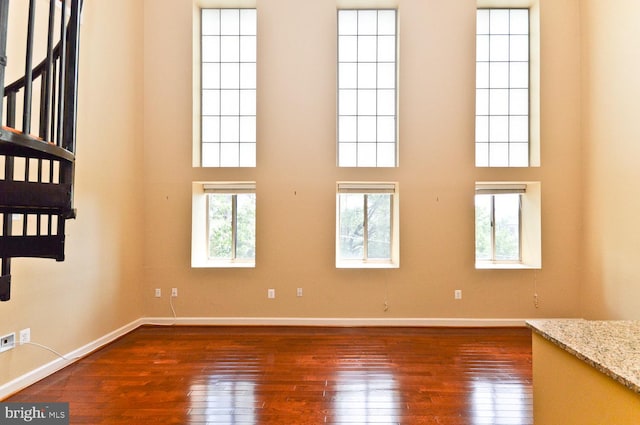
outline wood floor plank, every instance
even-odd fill
[[[70,424],[297,424],[348,424],[529,425],[533,423],[532,408],[531,333],[526,328],[349,328],[295,327],[162,327],[144,326],[102,349],[11,397],[5,401],[70,402]]]

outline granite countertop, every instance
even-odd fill
[[[636,393],[640,394],[640,321],[592,321],[581,319],[551,319],[547,320],[528,320],[527,325],[536,333],[612,378]]]

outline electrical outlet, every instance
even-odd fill
[[[275,299],[275,289],[268,289],[268,298],[271,299]]]
[[[30,334],[30,328],[27,328],[19,331],[19,344],[22,345],[30,342],[31,341]]]
[[[2,352],[10,350],[14,348],[15,346],[15,333],[11,333],[4,336],[0,337],[0,352]]]
[[[171,292],[171,296],[173,297],[177,297],[178,295],[178,288],[172,288]]]
[[[160,288],[156,288],[155,291],[155,297],[159,297],[157,298],[161,297],[161,290]]]
[[[297,297],[302,297],[303,295],[303,289],[301,288],[297,288]]]
[[[454,299],[459,300],[463,299],[462,298],[462,290],[455,290],[454,293]]]

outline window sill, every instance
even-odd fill
[[[351,269],[390,269],[399,268],[399,264],[388,262],[364,262],[360,261],[346,262],[336,262],[336,268]]]
[[[191,266],[193,268],[255,268],[255,262],[243,262],[221,261],[207,261],[205,262],[195,264],[193,262]]]
[[[529,264],[519,263],[510,263],[488,262],[476,262],[475,267],[477,269],[517,269],[515,270],[524,269],[540,269],[542,267]]]

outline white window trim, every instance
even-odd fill
[[[208,216],[208,212],[207,193],[226,193],[230,194],[247,193],[255,193],[256,189],[256,182],[192,182],[192,224],[191,247],[191,268],[254,268],[256,264],[255,260],[237,259],[224,260],[210,259],[208,256]]]
[[[400,264],[399,249],[399,184],[396,182],[337,182],[336,187],[336,238],[335,242],[336,262],[336,268],[363,268],[378,269],[399,268]],[[376,193],[387,193],[392,194],[391,221],[391,260],[374,259],[358,260],[348,260],[340,258],[340,209],[339,196],[344,193],[365,193],[369,194]]]
[[[529,182],[476,182],[474,196],[479,192],[487,194],[508,193],[521,193],[520,230],[520,261],[493,261],[489,260],[475,261],[475,269],[542,269],[541,240],[541,182]]]

